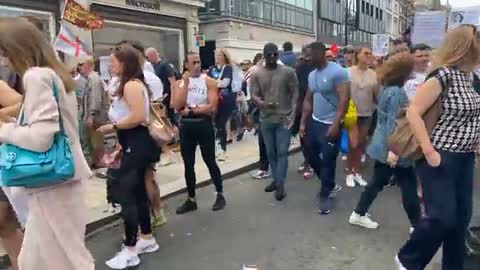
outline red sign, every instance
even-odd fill
[[[91,12],[73,0],[66,0],[64,11],[62,17],[62,19],[77,26],[81,28],[88,29],[100,29],[103,25],[103,19],[96,15],[95,13]]]

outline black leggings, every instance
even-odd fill
[[[217,138],[220,142],[220,145],[223,151],[226,151],[227,147],[227,134],[226,125],[228,121],[233,115],[236,108],[236,94],[234,98],[232,94],[232,97],[224,98],[224,102],[219,105],[217,113],[215,117],[215,127],[217,131]]]
[[[413,167],[404,168],[398,167],[393,168],[383,163],[376,161],[374,167],[373,179],[368,184],[364,191],[362,193],[359,201],[355,210],[357,214],[364,216],[377,196],[383,189],[385,185],[387,185],[391,176],[395,175],[401,190],[404,209],[410,221],[412,227],[415,227],[421,217],[421,213],[419,199],[417,193],[417,182]]]
[[[125,233],[126,238],[124,242],[125,246],[132,247],[136,245],[139,226],[142,234],[151,234],[150,211],[149,202],[145,187],[145,168],[138,168],[140,169],[120,170],[110,170],[109,175],[112,179],[112,200],[119,203],[122,207],[121,215],[124,221]]]
[[[218,193],[222,193],[223,189],[220,169],[219,168],[216,162],[215,153],[215,132],[211,118],[189,118],[185,119],[182,119],[180,126],[180,145],[182,158],[184,162],[186,184],[187,186],[188,195],[191,199],[195,197],[196,177],[194,168],[195,162],[195,155],[197,146],[200,145],[201,154],[204,161],[207,166],[212,180]]]

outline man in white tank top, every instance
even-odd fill
[[[216,188],[217,196],[214,204],[211,210],[215,211],[223,209],[226,205],[225,199],[223,196],[223,188],[222,184],[221,173],[215,158],[215,132],[213,124],[213,115],[217,109],[218,93],[216,82],[205,75],[201,74],[201,66],[199,54],[191,52],[187,56],[185,64],[188,71],[183,74],[183,79],[179,81],[172,91],[172,105],[175,109],[182,117],[180,128],[180,141],[182,158],[184,162],[185,170],[185,177],[187,186],[188,196],[187,200],[176,211],[177,215],[197,210],[197,206],[195,195],[196,180],[194,167],[195,161],[195,151],[199,144],[202,153],[202,157],[209,170],[210,175]]]

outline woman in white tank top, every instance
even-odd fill
[[[145,173],[148,167],[159,161],[160,150],[151,136],[146,125],[149,113],[149,96],[143,74],[143,70],[138,59],[138,53],[133,47],[127,44],[123,44],[115,49],[112,59],[112,70],[119,75],[120,84],[109,112],[112,123],[100,127],[99,131],[103,133],[117,133],[118,141],[122,148],[122,158],[120,168],[108,170],[108,180],[111,184],[111,199],[122,206],[121,215],[125,224],[125,238],[123,250],[105,264],[113,269],[122,269],[138,265],[140,261],[138,254],[158,251],[158,246],[152,235],[152,230],[150,220],[150,207],[145,184]]]

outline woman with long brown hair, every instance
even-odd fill
[[[424,157],[416,163],[416,172],[422,184],[426,216],[420,220],[410,238],[401,249],[396,259],[398,269],[424,269],[441,246],[443,251],[442,269],[464,269],[465,245],[465,237],[472,214],[473,186],[475,152],[480,142],[480,94],[476,92],[469,77],[480,61],[480,48],[476,26],[464,25],[454,29],[447,34],[441,47],[435,52],[431,71],[423,85],[418,88],[407,111],[407,118],[423,153]],[[429,135],[422,115],[438,101],[443,109],[433,129]]]
[[[19,256],[19,270],[48,269],[57,269],[90,270],[94,269],[93,259],[85,246],[86,208],[84,200],[84,181],[88,179],[91,173],[82,152],[78,136],[78,128],[76,98],[74,91],[75,84],[66,68],[59,62],[53,49],[43,33],[25,19],[10,18],[0,20],[0,53],[9,60],[10,65],[22,79],[24,91],[22,124],[4,122],[0,124],[0,142],[37,152],[44,152],[51,148],[54,138],[62,123],[66,135],[69,139],[75,170],[74,177],[61,184],[38,189],[15,188],[17,192],[27,192],[30,199],[23,246]],[[54,94],[55,89],[58,97],[58,102]]]
[[[160,154],[160,149],[150,135],[147,127],[150,105],[150,94],[146,84],[142,67],[139,61],[137,52],[130,44],[123,44],[116,47],[112,56],[112,72],[120,78],[120,84],[116,92],[109,111],[110,124],[103,125],[98,130],[105,134],[117,132],[118,142],[123,150],[120,168],[116,169],[109,169],[108,174],[110,182],[112,200],[120,204],[122,208],[121,215],[124,221],[125,235],[124,248],[105,264],[113,269],[123,269],[140,264],[139,254],[155,252],[159,248],[152,234],[150,218],[150,207],[145,182],[145,175],[147,168],[158,161]]]
[[[367,139],[369,129],[372,122],[372,116],[375,109],[375,94],[377,86],[377,76],[376,72],[368,67],[373,62],[372,50],[366,47],[361,47],[356,49],[353,58],[354,65],[349,68],[351,80],[351,97],[357,109],[357,124],[348,130],[349,140],[349,152],[347,156],[347,160],[346,173],[347,171],[346,184],[349,187],[354,187],[357,183],[361,186],[366,186],[367,184],[360,173],[360,169],[361,161]]]

